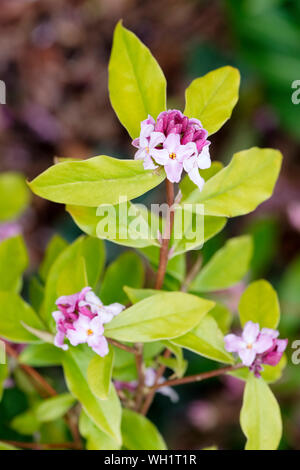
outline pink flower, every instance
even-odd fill
[[[152,150],[152,154],[156,162],[164,166],[166,173],[167,177],[170,181],[177,184],[180,180],[183,169],[183,163],[185,159],[192,156],[196,152],[196,148],[195,144],[191,142],[185,145],[180,145],[180,135],[171,133],[166,139],[163,144],[163,148],[161,149]]]
[[[263,369],[262,364],[274,366],[278,364],[287,346],[288,340],[286,339],[278,339],[279,333],[277,330],[266,328],[259,329],[259,324],[248,321],[244,327],[241,338],[234,334],[225,335],[225,349],[230,352],[236,352],[239,356],[245,366],[247,366],[254,372],[255,376],[259,377],[260,373]]]
[[[107,306],[104,306],[100,299],[93,292],[90,287],[86,287],[80,292],[72,295],[59,297],[56,302],[59,310],[55,311],[52,315],[56,323],[57,332],[54,340],[54,344],[64,350],[68,350],[68,345],[64,343],[66,337],[73,346],[84,343],[87,343],[98,355],[103,356],[108,353],[108,347],[106,339],[103,334],[104,330],[103,324],[110,322],[113,317],[119,314],[125,307],[119,303],[115,303]]]
[[[179,183],[182,174],[183,168],[201,191],[205,182],[199,173],[199,169],[207,169],[211,164],[209,150],[210,143],[207,139],[208,132],[202,127],[200,120],[195,119],[191,119],[184,115],[178,110],[169,110],[160,113],[156,121],[150,116],[141,123],[141,130],[139,138],[135,139],[132,143],[138,150],[135,155],[135,159],[139,159],[144,160],[144,169],[154,169],[158,167],[155,163],[164,166],[169,181]]]
[[[268,335],[260,334],[259,325],[258,323],[253,323],[252,321],[248,321],[245,326],[241,337],[234,334],[230,334],[225,337],[225,347],[227,351],[232,352],[237,352],[243,364],[247,366],[251,366],[255,359],[257,354],[260,354],[266,351],[271,347],[273,342],[271,337]]]
[[[103,336],[104,330],[103,325],[99,316],[95,316],[95,317],[91,319],[83,315],[79,315],[79,317],[73,324],[73,329],[68,329],[66,336],[70,340],[71,345],[76,346],[80,344],[87,343],[96,353],[102,357],[108,353],[108,346],[106,338]]]

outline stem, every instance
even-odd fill
[[[40,394],[41,390],[46,393],[47,396],[51,396],[52,397],[57,395],[57,393],[53,387],[34,369],[28,365],[24,364],[18,362],[19,366],[32,378],[35,386],[38,385]],[[9,355],[18,361],[19,356],[17,352],[15,351],[13,347],[6,343],[6,350]]]
[[[202,381],[202,380],[211,378],[216,377],[223,374],[245,367],[243,364],[236,364],[238,365],[229,366],[225,367],[215,370],[184,377],[170,380],[167,380],[162,383],[157,383],[148,389],[155,391],[160,388],[168,386],[175,386],[189,383]]]
[[[167,265],[168,261],[169,245],[170,240],[173,226],[174,218],[174,208],[172,207],[174,203],[174,185],[166,178],[166,192],[168,208],[169,208],[168,213],[166,219],[165,229],[161,246],[160,253],[159,266],[157,274],[155,289],[159,290],[162,288],[166,272]]]
[[[44,398],[44,396],[48,397],[52,397],[57,396],[57,392],[36,370],[29,366],[25,364],[19,363],[19,355],[15,350],[10,344],[6,343],[6,352],[18,362],[19,367],[23,369],[26,374],[32,379],[33,384],[37,390],[40,395]],[[73,415],[71,411],[68,411],[65,417],[65,420],[71,432],[72,436],[74,440],[74,445],[77,448],[82,448],[80,435],[78,430],[77,423],[73,419]]]
[[[145,401],[141,410],[141,414],[145,415],[147,414],[150,407],[154,398],[156,390],[157,387],[158,389],[159,382],[163,375],[165,371],[166,367],[165,365],[161,365],[158,369],[156,375],[155,384],[154,382],[153,388],[152,386],[149,390],[148,396],[147,394]],[[171,354],[170,350],[166,349],[164,353],[164,358],[169,358]]]
[[[161,246],[159,264],[155,286],[155,288],[159,290],[162,288],[166,272],[168,260],[169,250],[169,245],[173,227],[174,219],[174,184],[167,179],[166,180],[166,196],[168,207],[168,213],[166,218],[165,229]],[[141,409],[141,414],[146,415],[151,405],[155,395],[155,388],[149,392]],[[159,381],[165,372],[166,366],[162,365],[158,368],[156,375],[155,384],[153,385],[158,385]],[[165,359],[166,358],[170,357],[171,353],[167,348],[164,354]]]
[[[183,292],[187,292],[189,288],[189,286],[194,279],[198,273],[201,267],[202,263],[202,257],[200,254],[197,259],[189,273],[188,273],[184,282],[182,285],[181,290]]]
[[[143,361],[143,344],[137,344],[137,352],[135,357],[136,359],[136,365],[138,376],[138,384],[136,392],[135,401],[136,401],[135,406],[136,412],[140,409],[143,399],[145,380]]]
[[[133,354],[137,354],[137,352],[136,348],[134,348],[118,342],[118,341],[108,338],[107,337],[107,341],[114,346],[125,351]]]

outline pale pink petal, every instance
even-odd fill
[[[172,133],[171,135],[170,133],[164,142],[163,147],[168,150],[169,154],[172,153],[176,153],[177,148],[180,146],[180,137],[178,134],[174,134]]]
[[[183,161],[183,166],[184,170],[188,173],[194,168],[195,168],[198,170],[197,160],[197,156],[196,155],[192,155],[192,156],[188,158]]]
[[[75,346],[85,343],[88,337],[87,330],[83,329],[74,329],[76,330],[71,329],[67,331],[66,336],[69,340],[72,345]]]
[[[183,168],[182,164],[176,161],[176,159],[173,160],[169,158],[169,162],[165,165],[165,169],[168,180],[173,183],[178,183],[180,180],[183,169]]]
[[[265,352],[272,347],[273,343],[273,339],[269,336],[260,334],[258,338],[253,344],[253,348],[258,354]]]
[[[88,339],[88,344],[93,350],[96,353],[100,356],[103,357],[108,354],[109,350],[107,341],[105,337],[103,336],[98,336],[100,337]]]
[[[161,144],[164,142],[165,138],[164,134],[160,132],[152,132],[150,136],[149,147],[150,148],[154,148],[160,144]]]
[[[176,159],[181,162],[182,162],[190,157],[194,154],[196,155],[197,151],[196,146],[193,142],[191,142],[185,145],[181,145],[177,148],[176,155]]]
[[[255,341],[259,333],[259,325],[258,323],[254,323],[251,321],[249,321],[245,324],[244,329],[242,335],[242,336],[244,340],[247,344],[253,344]]]
[[[146,154],[143,165],[145,170],[153,170],[159,167],[157,165],[156,166],[149,154]]]
[[[102,321],[100,317],[98,316],[96,317],[90,321],[89,328],[91,330],[92,330],[94,335],[102,335],[104,331],[104,329]]]
[[[200,191],[202,191],[203,187],[204,187],[205,181],[200,175],[198,168],[196,168],[198,167],[194,168],[188,172],[188,175],[192,182],[197,185]]]
[[[211,162],[209,150],[209,146],[207,144],[203,149],[201,153],[198,155],[197,159],[198,167],[201,169],[205,169],[210,168],[211,164]]]
[[[276,339],[279,335],[279,331],[278,331],[274,329],[268,328],[262,328],[261,333],[261,334],[270,336],[271,338]]]
[[[68,345],[64,344],[64,342],[65,334],[61,332],[59,330],[55,336],[54,341],[54,345],[64,350],[66,350],[68,349]]]
[[[224,337],[225,345],[225,349],[229,352],[238,352],[242,349],[245,348],[245,344],[241,337],[238,336],[234,334],[229,334]]]
[[[245,366],[250,366],[253,362],[256,356],[256,352],[252,349],[246,348],[245,349],[241,349],[238,353],[240,358],[241,358],[242,362]]]
[[[168,150],[164,149],[152,149],[151,151],[151,155],[155,160],[155,161],[161,165],[165,165],[170,159]]]

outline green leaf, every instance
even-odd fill
[[[153,171],[144,170],[142,161],[116,159],[105,155],[101,155],[86,160],[65,162],[57,164],[51,167],[28,184],[32,191],[39,196],[57,203],[95,207],[105,204],[115,204],[136,198],[158,185],[165,179],[165,172],[161,169]]]
[[[40,426],[40,423],[36,417],[34,410],[29,410],[17,416],[11,421],[10,426],[13,430],[21,434],[26,435],[31,435],[38,431]]]
[[[102,206],[101,208],[78,206],[67,206],[67,210],[82,231],[94,237],[108,240],[121,245],[138,248],[142,248],[150,245],[159,246],[157,238],[158,229],[160,228],[160,220],[154,213],[150,213],[144,206],[127,201],[117,205]]]
[[[148,297],[155,295],[162,291],[160,291],[153,289],[135,289],[124,285],[123,289],[128,297],[131,303],[134,304]]]
[[[2,398],[4,389],[4,383],[7,378],[9,374],[8,367],[6,363],[3,364],[1,360],[1,350],[0,352],[0,403]],[[1,345],[0,343],[0,347],[1,349]]]
[[[100,430],[94,423],[87,415],[82,409],[79,420],[79,429],[80,433],[86,440],[86,450],[120,450],[120,445],[115,440]]]
[[[89,386],[94,395],[102,400],[106,400],[108,398],[111,381],[114,357],[114,352],[113,348],[109,345],[109,352],[106,356],[102,357],[97,355],[92,358],[88,366],[87,373],[87,378]]]
[[[29,283],[28,291],[29,298],[29,302],[35,310],[36,312],[40,313],[42,306],[44,298],[45,291],[44,286],[39,279],[35,276],[34,276],[30,278]]]
[[[257,322],[262,329],[263,327],[276,329],[278,325],[280,317],[280,308],[278,298],[276,292],[269,282],[262,280],[251,283],[243,293],[240,299],[239,308],[240,319],[242,326],[248,321]]]
[[[195,328],[184,335],[171,340],[171,342],[179,346],[190,350],[200,355],[219,362],[233,364],[234,360],[233,356],[227,352],[224,347],[224,337],[215,320],[209,314],[202,318],[199,323]]]
[[[105,261],[104,246],[102,241],[94,238],[86,237],[80,237],[74,242],[62,251],[53,264],[50,269],[47,280],[45,290],[45,298],[41,314],[47,323],[53,326],[54,322],[52,318],[52,312],[56,310],[55,302],[60,295],[69,295],[77,292],[87,285],[93,288],[97,285]]]
[[[15,172],[5,172],[0,175],[0,192],[1,196],[0,205],[0,221],[5,221],[10,219],[17,218],[25,209],[29,202],[29,193],[24,176],[22,174]]]
[[[44,258],[39,270],[39,274],[42,281],[45,283],[50,269],[56,259],[59,255],[68,245],[64,239],[58,235],[54,235],[50,241],[47,247]]]
[[[121,418],[121,406],[117,394],[113,385],[111,385],[107,400],[101,400],[92,393],[87,381],[87,370],[89,362],[94,355],[89,348],[76,346],[76,348],[71,348],[65,354],[63,362],[63,367],[66,380],[69,389],[74,396],[79,400],[88,416],[96,425],[102,431],[114,439],[121,444],[120,428]]]
[[[215,307],[210,311],[209,315],[213,317],[214,318],[223,334],[225,334],[229,331],[231,323],[232,323],[233,316],[229,309],[227,307],[220,303],[216,303]]]
[[[160,112],[166,109],[166,81],[161,69],[148,48],[131,32],[123,27],[120,21],[115,28],[112,51],[109,66],[109,91],[111,103],[120,121],[128,131],[131,137],[136,139],[140,132],[140,121],[146,119],[149,113],[155,120]]]
[[[204,209],[201,204],[188,204],[184,203],[184,205],[178,205],[175,210],[174,215],[174,225],[171,240],[172,256],[176,256],[182,253],[202,247],[204,243],[222,230],[227,222],[226,218],[222,217],[205,216],[203,213]]]
[[[238,100],[239,87],[240,83],[240,75],[238,70],[229,66],[225,66],[210,72],[202,77],[195,79],[186,90],[186,105],[184,114],[191,118],[196,118],[200,120],[204,128],[211,134],[215,133],[230,118],[232,111]]]
[[[5,291],[18,291],[20,286],[20,279],[28,264],[28,256],[26,247],[23,238],[20,236],[16,236],[5,240],[0,243],[0,290]]]
[[[143,264],[139,256],[133,252],[126,252],[119,256],[116,261],[110,264],[106,271],[100,290],[100,298],[104,304],[108,304],[118,302],[123,304],[127,304],[127,297],[123,290],[125,284],[135,288],[143,287],[144,279],[144,269]]]
[[[244,392],[244,396],[240,419],[242,429],[247,439],[245,450],[276,450],[280,442],[282,431],[282,424],[280,410],[277,402],[272,392],[262,378],[258,379],[251,375],[248,380]]]
[[[27,346],[21,353],[19,357],[19,362],[25,364],[35,367],[56,366],[61,365],[63,357],[63,351],[55,346],[47,343],[40,344],[32,344]]]
[[[235,154],[231,160],[230,164],[206,182],[202,192],[197,189],[188,196],[185,201],[187,203],[204,203],[204,211],[206,215],[233,217],[246,214],[252,211],[260,204],[271,196],[280,170],[282,156],[279,151],[271,149],[262,149],[255,147]]]
[[[251,259],[253,246],[251,237],[247,236],[243,236],[239,237],[233,238],[226,242],[225,246],[216,252],[214,256],[210,260],[203,268],[190,285],[190,290],[196,292],[208,292],[227,288],[237,283],[243,279],[248,270]]]
[[[112,374],[114,380],[117,380],[127,382],[137,379],[137,372],[135,358],[133,354],[115,347],[114,348],[114,365]]]
[[[34,328],[41,330],[45,329],[45,327],[34,311],[18,294],[11,292],[0,292],[0,335],[9,341],[25,343],[37,342],[41,341],[28,331],[22,326],[22,322]]]
[[[167,448],[165,443],[161,435],[152,422],[142,415],[134,411],[124,408],[122,418],[122,434],[124,447],[129,450],[166,450]]]
[[[70,408],[75,404],[76,400],[70,393],[64,393],[44,400],[37,405],[34,410],[36,417],[39,422],[49,422],[57,419],[65,415]]]
[[[182,179],[179,184],[179,188],[180,188],[182,194],[182,198],[181,200],[182,202],[188,197],[190,193],[197,189],[197,187],[190,179],[188,174],[186,174]],[[208,169],[202,170],[201,171],[201,177],[206,181],[208,180],[216,174],[221,170],[223,169],[223,163],[218,161],[213,161]]]
[[[214,306],[214,302],[197,297],[192,295],[179,292],[169,292],[165,293],[161,293],[145,299],[125,310],[106,325],[105,333],[108,337],[122,341],[135,342],[149,342],[164,339],[174,338],[182,335],[197,325],[202,317]]]

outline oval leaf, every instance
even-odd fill
[[[166,81],[163,72],[147,47],[130,31],[123,27],[120,21],[115,29],[112,49],[109,67],[109,91],[111,103],[120,121],[128,131],[132,138],[138,137],[140,133],[140,121],[146,119],[149,113],[155,120],[160,112],[166,109]]]
[[[200,355],[219,362],[233,364],[234,360],[233,356],[227,352],[224,347],[224,337],[215,320],[210,315],[206,315],[199,323],[197,327],[180,337],[171,340],[171,342],[179,346],[190,350]]]
[[[177,292],[165,292],[147,298],[125,310],[111,321],[105,328],[105,333],[108,337],[122,341],[135,342],[149,342],[164,339],[174,338],[182,335],[197,325],[202,317],[214,306],[214,302],[207,300],[188,294]]]
[[[238,100],[239,87],[240,83],[240,75],[238,70],[230,66],[226,66],[210,72],[202,77],[195,79],[186,90],[186,105],[184,113],[191,118],[196,118],[200,120],[204,128],[211,134],[215,133],[230,117],[233,109]]]
[[[231,239],[227,241],[224,247],[217,251],[207,264],[203,268],[190,285],[190,290],[197,292],[207,292],[225,289],[241,281],[247,272],[249,268],[253,249],[251,236],[242,236]]]
[[[99,398],[105,401],[108,397],[111,382],[111,378],[112,374],[114,353],[113,349],[110,345],[109,349],[109,353],[105,356],[101,357],[97,355],[93,357],[88,366],[87,375],[88,383],[93,393]]]
[[[39,196],[58,203],[95,207],[105,204],[117,204],[138,197],[161,183],[165,177],[164,171],[160,169],[154,171],[144,170],[142,161],[132,160],[123,160],[101,155],[86,160],[62,162],[51,167],[28,184],[32,191]]]
[[[250,320],[259,323],[260,327],[272,328],[276,329],[278,325],[280,317],[280,308],[278,298],[276,292],[270,283],[264,280],[252,282],[243,293],[240,300],[239,307],[239,311],[241,323],[243,325]]]
[[[272,392],[262,378],[258,379],[251,375],[248,380],[244,392],[244,396],[240,419],[242,429],[247,438],[245,450],[276,450],[280,442],[282,431],[282,424],[280,410],[277,402]]]
[[[186,198],[185,202],[192,203],[204,203],[204,214],[217,216],[234,217],[246,214],[252,211],[260,204],[271,196],[280,170],[282,156],[279,151],[271,149],[262,149],[255,147],[235,154],[232,159],[229,165],[215,175],[206,182],[202,192],[197,189]]]
[[[48,422],[53,421],[65,415],[70,408],[75,404],[76,400],[70,393],[65,393],[60,395],[52,397],[48,399],[45,399],[35,407],[34,412],[35,410],[35,415],[39,422]]]
[[[165,443],[161,435],[152,422],[148,420],[145,416],[128,409],[123,410],[121,430],[122,430],[123,445],[129,450],[166,450],[167,448]]]

